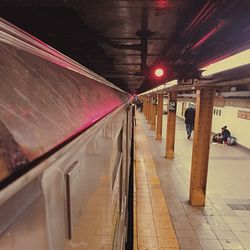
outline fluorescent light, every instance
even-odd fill
[[[164,84],[166,89],[167,88],[174,86],[178,84],[177,80],[173,80]]]
[[[167,82],[157,87],[147,91],[139,95],[139,96],[142,95],[143,95],[155,92],[156,91],[163,90],[173,86],[177,85],[178,81],[177,83],[177,80],[174,80]]]
[[[250,49],[244,51],[234,55],[222,60],[211,64],[206,67],[205,67],[200,70],[204,70],[206,71],[202,72],[202,76],[206,76],[210,75],[224,71],[235,68],[241,66],[245,65],[250,64]]]

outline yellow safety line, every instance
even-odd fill
[[[134,249],[137,250],[172,249],[180,249],[174,229],[170,216],[166,202],[156,170],[156,167],[154,162],[147,142],[147,138],[144,132],[140,121],[138,118],[135,130],[135,159],[134,164],[135,168],[134,193]]]
[[[133,185],[134,183],[133,191],[134,189],[133,198],[133,211],[134,209],[133,214],[134,214],[133,219],[134,234],[133,241],[134,244],[133,249],[136,250],[138,249],[137,244],[137,218],[136,214],[137,215],[136,202],[136,187],[135,183],[136,177],[136,172],[134,167],[134,178]]]

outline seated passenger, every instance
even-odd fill
[[[221,138],[221,133],[219,133],[215,134],[212,138],[212,142],[217,143],[219,142],[222,137]],[[221,139],[221,141],[222,141],[222,140]]]
[[[231,135],[230,131],[227,129],[227,126],[225,126],[221,128],[221,131],[222,143],[224,142],[225,144],[227,141],[228,137],[232,136]]]
[[[228,138],[232,135],[231,134],[229,130],[228,131],[227,126],[225,126],[221,128],[221,133],[218,133],[213,136],[212,139],[213,142],[222,143],[220,144],[224,143],[227,143]]]

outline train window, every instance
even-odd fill
[[[221,116],[221,111],[220,109],[218,115]]]

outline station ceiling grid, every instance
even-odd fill
[[[199,69],[220,57],[220,58],[244,46],[249,46],[250,38],[250,2],[246,0],[236,0],[232,1],[222,0],[215,1],[207,0],[110,0],[103,1],[99,0],[46,0],[42,1],[22,0],[1,0],[0,5],[0,16],[21,28],[90,69],[99,74],[119,87],[131,93],[140,93],[153,88],[169,80],[199,78],[200,74]],[[161,65],[167,68],[166,78],[158,80],[152,78],[149,70],[156,65]]]

